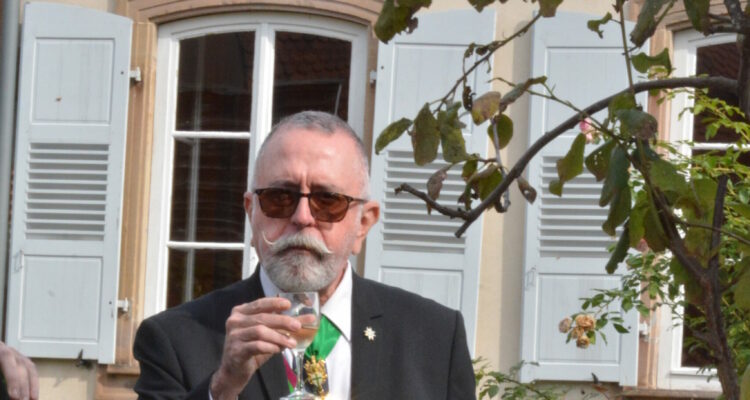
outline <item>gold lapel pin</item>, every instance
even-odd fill
[[[376,332],[374,331],[372,327],[368,326],[364,331],[365,338],[366,336],[369,341],[374,341],[376,336]]]

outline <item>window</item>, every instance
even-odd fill
[[[702,390],[720,391],[720,385],[717,378],[707,380],[716,373],[711,370],[701,372],[700,368],[708,364],[705,355],[692,350],[689,344],[692,333],[689,328],[674,320],[668,311],[662,312],[659,351],[659,362],[657,384],[661,387],[669,389]],[[677,76],[686,76],[706,74],[736,78],[739,64],[739,57],[733,35],[715,35],[707,38],[695,31],[675,33],[674,48],[674,62]],[[700,118],[686,114],[679,118],[680,111],[692,104],[686,95],[680,95],[672,102],[671,141],[695,141],[692,150],[686,145],[681,146],[682,152],[698,154],[710,151],[721,151],[727,149],[733,140],[734,132],[719,130],[718,134],[710,139],[705,139],[705,127],[700,123]],[[738,100],[735,93],[712,91],[708,95],[720,98],[731,104],[738,105]],[[684,312],[688,314],[697,312],[689,307]]]
[[[162,26],[159,30],[156,99],[145,314],[149,315],[192,299],[248,276],[257,262],[249,246],[250,236],[243,207],[243,195],[250,183],[255,152],[273,124],[285,116],[298,111],[311,109],[332,112],[346,120],[361,134],[363,125],[366,47],[366,28],[352,23],[307,15],[259,13],[218,16],[182,21]]]

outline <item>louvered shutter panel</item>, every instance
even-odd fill
[[[18,108],[11,248],[10,253],[7,342],[28,356],[50,358],[75,358],[82,349],[84,358],[107,363],[114,361],[116,308],[118,277],[120,226],[132,20],[118,16],[83,8],[54,4],[28,3],[24,12]]]
[[[608,275],[604,268],[610,256],[606,248],[616,241],[600,230],[609,210],[598,206],[601,186],[588,171],[564,185],[562,198],[549,193],[549,183],[557,177],[556,161],[566,154],[579,130],[575,128],[567,132],[544,148],[530,164],[528,170],[529,182],[541,192],[535,204],[527,207],[525,245],[522,329],[522,359],[538,365],[525,365],[521,372],[522,381],[544,380],[592,381],[592,372],[602,381],[617,382],[622,385],[635,385],[637,377],[637,313],[633,310],[625,316],[631,333],[620,335],[610,325],[604,330],[608,344],[600,339],[587,349],[577,349],[574,340],[566,344],[566,336],[558,331],[558,321],[582,309],[580,298],[594,296],[594,289],[609,289],[619,287],[624,265],[613,275]],[[627,78],[620,41],[620,33],[614,22],[606,25],[603,40],[587,29],[586,22],[594,16],[558,12],[557,17],[538,21],[533,30],[532,76],[546,75],[557,96],[582,108],[627,87]],[[574,113],[560,104],[533,96],[530,107],[530,144]],[[606,117],[606,109],[595,116],[601,121]],[[641,96],[638,101],[645,105],[646,96]],[[597,146],[591,145],[586,148],[587,154]]]
[[[431,165],[415,166],[410,138],[406,135],[391,144],[379,155],[372,155],[372,195],[382,205],[381,220],[368,235],[365,266],[366,277],[409,290],[461,311],[465,319],[469,345],[473,349],[476,322],[481,236],[481,220],[476,222],[460,239],[453,235],[461,223],[434,212],[428,215],[424,202],[409,194],[394,195],[394,189],[403,182],[425,191],[428,177],[444,164],[441,154]],[[480,14],[471,10],[419,14],[419,29],[408,35],[400,35],[379,47],[374,130],[375,136],[391,122],[403,117],[413,118],[424,104],[444,96],[461,73],[464,50],[469,43],[489,43],[494,36],[494,13],[490,11]],[[486,154],[487,138],[485,127],[475,127],[466,116],[464,135],[468,151]],[[463,188],[459,169],[451,169],[439,198],[443,204],[455,206]],[[470,83],[479,94],[489,90],[489,73],[484,66],[470,76]]]

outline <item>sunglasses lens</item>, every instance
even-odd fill
[[[350,200],[347,196],[341,194],[326,192],[315,192],[305,195],[298,192],[285,189],[269,188],[256,190],[262,212],[269,217],[274,218],[289,218],[294,214],[297,208],[300,198],[304,196],[309,198],[309,205],[312,216],[317,220],[323,222],[337,222],[342,220],[345,216],[349,208]]]
[[[311,212],[317,220],[325,222],[337,222],[343,219],[346,214],[349,207],[349,202],[345,196],[336,193],[319,192],[310,194],[310,202]]]
[[[258,193],[261,210],[268,216],[274,218],[286,218],[291,216],[295,212],[301,194],[292,191],[281,189],[265,189]]]

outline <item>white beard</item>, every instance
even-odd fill
[[[288,292],[311,291],[319,291],[331,284],[337,275],[336,265],[338,260],[322,241],[316,238],[299,233],[281,238],[274,242],[267,239],[263,232],[262,238],[268,247],[269,256],[263,258],[262,265],[272,282],[282,290]]]

